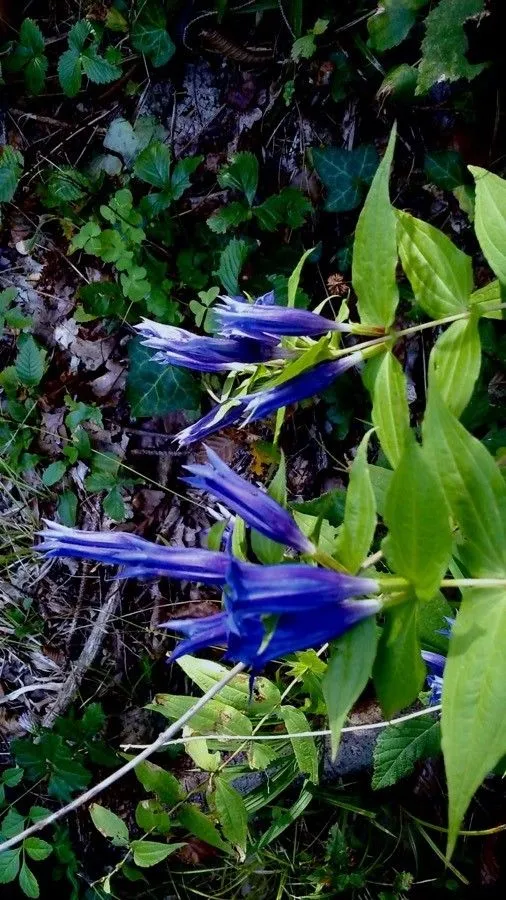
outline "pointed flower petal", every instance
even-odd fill
[[[170,657],[171,662],[185,655],[210,646],[219,646],[226,645],[228,640],[228,619],[226,613],[219,613],[204,618],[184,619],[168,621],[160,626],[171,630],[180,632],[187,638],[180,643],[172,653]]]
[[[246,405],[242,397],[237,403],[225,411],[225,404],[219,404],[203,417],[181,431],[175,436],[180,446],[186,446],[197,441],[202,441],[220,429],[225,428],[239,421],[244,411]]]
[[[272,540],[289,546],[304,553],[313,553],[314,546],[298,527],[290,513],[282,507],[265,492],[236,474],[209,448],[207,448],[208,464],[186,466],[192,476],[184,479],[188,484],[210,492],[240,516],[252,527]]]
[[[224,339],[195,335],[181,328],[158,323],[144,318],[135,328],[141,337],[144,345],[158,351],[154,356],[154,360],[166,365],[171,364],[189,368],[204,372],[224,372],[244,369],[244,367],[286,357],[286,351],[267,343],[249,338],[231,339]]]
[[[349,327],[327,319],[310,311],[262,303],[251,304],[223,296],[221,305],[213,308],[212,315],[220,334],[229,337],[253,337],[261,340],[266,337],[295,336],[317,336],[332,331],[349,331]]]
[[[154,544],[140,537],[122,532],[87,532],[63,526],[53,522],[46,522],[46,527],[40,534],[44,541],[36,548],[48,558],[63,557],[94,560],[106,564],[123,566],[118,576],[123,578],[136,577],[145,578],[166,577],[220,586],[224,584],[229,559],[225,554],[197,548],[172,548]]]

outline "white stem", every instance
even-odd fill
[[[0,852],[7,850],[18,844],[26,838],[62,818],[89,801],[98,794],[113,784],[158,750],[165,746],[170,739],[227,684],[237,675],[245,670],[244,663],[237,663],[220,681],[215,684],[185,713],[174,723],[162,732],[154,742],[144,748],[138,755],[116,771],[65,806],[27,828],[15,836],[0,844]]]
[[[332,735],[329,729],[303,732],[289,733],[278,733],[267,735],[237,735],[221,734],[193,735],[168,741],[165,746],[186,744],[192,741],[213,740],[222,743],[228,741],[243,741],[247,742],[260,741],[285,741],[299,738],[324,737]],[[382,721],[375,723],[367,723],[360,725],[343,727],[340,733],[350,733],[381,729],[391,726],[395,726],[412,719],[441,711],[441,705],[433,705],[410,713],[392,720]],[[120,745],[123,750],[139,749],[147,745],[128,745]]]

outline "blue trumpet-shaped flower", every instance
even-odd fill
[[[352,367],[360,363],[363,358],[359,350],[336,360],[325,361],[278,385],[238,398],[236,405],[223,413],[223,405],[216,406],[204,417],[180,432],[176,437],[181,445],[187,445],[199,440],[203,440],[216,431],[243,420],[243,424],[263,418],[280,408],[309,398],[326,390],[336,378]]]
[[[118,576],[124,578],[137,577],[141,578],[166,577],[220,586],[224,584],[229,561],[225,554],[197,548],[172,548],[154,544],[135,535],[123,532],[87,532],[46,521],[44,530],[39,533],[44,540],[36,549],[49,557],[68,557],[93,560],[107,564],[123,566]]]
[[[229,337],[249,337],[261,340],[270,339],[278,340],[280,336],[317,336],[332,331],[350,331],[349,326],[341,324],[309,311],[263,303],[252,304],[228,297],[222,297],[222,305],[212,308],[212,319],[216,324],[220,334]]]
[[[426,678],[427,684],[430,689],[429,702],[430,705],[435,705],[440,703],[442,698],[443,680],[444,671],[446,660],[443,655],[429,651],[422,651],[421,655],[427,665],[428,670],[428,674]]]
[[[312,396],[320,394],[330,387],[333,381],[350,368],[358,364],[362,359],[361,352],[356,352],[340,359],[323,362],[293,378],[273,387],[255,393],[245,397],[244,424],[263,418],[280,408],[307,399]]]
[[[141,337],[144,345],[157,351],[153,359],[162,364],[170,364],[189,368],[204,372],[215,372],[238,371],[250,365],[285,358],[289,354],[281,348],[277,348],[270,343],[252,339],[248,337],[236,339],[224,339],[195,335],[183,329],[173,326],[156,323],[147,318],[140,323],[134,326]]]
[[[296,651],[319,645],[329,640],[337,638],[365,618],[376,614],[382,606],[377,599],[349,600],[353,596],[359,596],[371,589],[378,591],[377,582],[298,565],[267,567],[241,563],[231,557],[225,589],[225,612],[205,619],[189,620],[174,620],[166,623],[165,627],[184,633],[187,639],[176,648],[171,660],[207,646],[225,645],[227,659],[242,662],[256,672],[268,662]],[[268,635],[263,617],[276,617]],[[311,571],[314,577],[314,583],[307,593]]]
[[[314,553],[314,547],[310,540],[300,530],[290,513],[263,491],[233,472],[218,456],[212,449],[207,448],[208,463],[204,465],[197,464],[186,466],[191,476],[184,479],[188,484],[210,492],[240,516],[252,527],[271,539],[305,553]]]

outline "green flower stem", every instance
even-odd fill
[[[506,578],[472,578],[464,579],[445,579],[441,581],[440,588],[477,588],[506,587]]]
[[[348,571],[345,567],[330,555],[320,549],[316,549],[314,553],[311,557],[313,559],[325,568],[342,573]]]

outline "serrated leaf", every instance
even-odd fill
[[[262,715],[271,711],[279,705],[280,699],[279,689],[268,679],[262,676],[256,677],[251,698],[250,693],[249,675],[240,673],[233,678],[220,692],[222,702],[241,712]],[[177,663],[185,673],[202,691],[206,692],[223,678],[229,670],[224,666],[213,661],[187,655],[180,658]]]
[[[476,234],[482,250],[488,263],[500,282],[506,283],[506,181],[485,169],[471,165],[469,168],[475,180],[476,186],[475,215],[475,226]]]
[[[480,441],[473,437],[449,411],[435,388],[432,384],[423,425],[424,446],[439,477],[451,515],[460,528],[461,539],[458,545],[458,555],[472,577],[503,577],[506,572],[506,486],[502,475],[494,460]]]
[[[221,253],[219,267],[215,274],[217,275],[226,291],[230,296],[236,295],[239,291],[239,276],[250,251],[250,247],[247,242],[241,239],[232,238],[230,242]]]
[[[61,461],[55,461],[48,466],[44,471],[42,475],[42,482],[46,487],[50,487],[59,482],[65,473],[67,467],[65,462]]]
[[[359,316],[362,323],[389,327],[393,322],[399,298],[396,280],[397,253],[395,213],[390,203],[389,192],[389,180],[396,139],[396,127],[394,124],[385,154],[375,174],[357,224],[353,248],[352,275],[353,287],[357,296]]]
[[[343,526],[339,536],[336,551],[336,555],[349,572],[357,572],[368,553],[374,535],[376,524],[376,501],[369,473],[369,468],[367,460],[367,449],[371,432],[367,432],[359,446],[351,469],[346,498]]]
[[[269,198],[260,205],[254,208],[253,212],[259,223],[261,228],[268,231],[275,231],[282,223],[291,228],[298,228],[303,226],[307,216],[312,210],[312,206],[308,198],[303,195],[298,189],[288,187],[283,189],[280,193]]]
[[[168,805],[173,806],[182,798],[182,792],[179,782],[176,777],[161,767],[149,761],[142,761],[135,769],[135,775],[146,791],[154,793],[160,801]]]
[[[15,880],[19,871],[21,850],[17,849],[5,850],[0,855],[0,884],[6,884]]]
[[[0,161],[0,202],[10,202],[14,196],[23,167],[23,157],[19,152],[6,144],[1,150]]]
[[[216,812],[225,838],[244,852],[246,849],[248,824],[248,813],[243,798],[240,793],[225,780],[222,776],[218,776],[215,781],[214,799],[216,807]]]
[[[66,95],[71,98],[75,97],[80,91],[82,79],[82,72],[81,59],[79,51],[73,48],[68,48],[60,57],[58,63],[58,75],[61,87]]]
[[[371,145],[364,145],[351,151],[343,150],[338,148],[312,149],[313,164],[318,175],[327,189],[327,197],[325,205],[325,209],[330,212],[342,212],[357,208],[365,192],[367,185],[371,183],[378,164],[378,158],[375,148]]]
[[[206,843],[218,849],[230,852],[230,845],[224,842],[211,819],[193,804],[186,804],[180,809],[178,817],[182,827],[195,836]]]
[[[171,155],[168,146],[159,141],[155,141],[143,150],[136,159],[134,167],[134,174],[140,179],[155,187],[160,189],[169,188],[170,184],[170,175]]]
[[[451,240],[438,229],[427,223],[404,212],[396,211],[399,254],[404,271],[411,283],[417,302],[431,318],[437,319],[464,311],[468,308],[470,295],[473,289],[472,259],[453,244]]]
[[[369,46],[377,52],[383,52],[398,45],[406,38],[415,22],[417,17],[418,10],[427,4],[427,0],[382,0],[381,4],[374,14],[368,18]]]
[[[322,685],[331,733],[331,748],[332,758],[336,757],[339,746],[341,731],[348,713],[366,686],[371,674],[377,646],[377,633],[375,621],[372,617],[361,622],[336,641],[332,642],[329,661],[323,680]]]
[[[214,233],[223,234],[247,220],[251,217],[251,213],[248,207],[243,203],[239,201],[235,201],[225,206],[220,208],[213,213],[207,220],[207,225]]]
[[[381,731],[379,735],[374,749],[373,760],[374,767],[373,771],[372,786],[375,790],[383,789],[392,785],[413,772],[416,762],[435,756],[440,752],[441,744],[440,722],[428,716],[403,722],[398,725],[391,725]]]
[[[101,834],[105,837],[111,839],[115,846],[128,846],[129,840],[129,831],[124,821],[118,816],[110,810],[96,803],[92,803],[90,807],[90,815],[94,825]]]
[[[38,898],[40,894],[38,882],[36,878],[24,860],[19,875],[19,885],[26,897],[33,898]]]
[[[385,717],[389,719],[400,710],[408,706],[415,700],[422,687],[425,676],[425,668],[421,657],[417,623],[417,603],[410,597],[404,604],[391,608],[386,612],[385,621],[378,646],[378,650],[373,669],[373,676],[377,694]]]
[[[386,498],[384,516],[389,532],[382,545],[388,562],[396,573],[409,580],[420,599],[429,601],[436,592],[449,564],[452,547],[452,538],[447,506],[436,472],[427,453],[412,438],[408,442],[392,478]]]
[[[424,94],[435,84],[440,81],[453,81],[464,78],[469,80],[477,76],[485,67],[484,63],[472,64],[467,60],[468,41],[464,28],[465,22],[471,17],[483,12],[484,0],[442,0],[430,11],[425,21],[426,32],[422,44],[422,57],[419,67],[418,83],[416,91],[418,95]]]
[[[155,67],[163,66],[171,59],[175,52],[175,45],[166,29],[166,16],[162,6],[154,2],[145,6],[141,13],[134,23],[131,30],[131,39],[133,47],[141,53],[146,55]]]
[[[481,367],[481,345],[477,319],[470,318],[453,322],[445,332],[439,336],[431,352],[429,360],[429,390],[432,383],[436,386],[448,408],[453,414],[459,417],[470,401]]]
[[[464,815],[474,793],[486,776],[506,753],[506,721],[503,714],[506,702],[506,671],[504,649],[506,637],[506,594],[504,588],[488,588],[475,592],[466,590],[452,630],[444,678],[442,720],[442,742],[449,793],[449,826],[447,855],[452,853]]]
[[[177,843],[169,844],[144,840],[133,840],[130,845],[133,852],[134,863],[142,868],[154,866],[164,860],[177,850],[185,846],[185,843]]]
[[[31,335],[27,335],[20,347],[15,364],[15,368],[18,378],[24,385],[32,387],[38,385],[42,378],[44,373],[44,369],[45,351],[39,348]]]
[[[41,94],[44,89],[48,66],[48,58],[44,55],[35,55],[28,63],[25,69],[25,80],[27,88],[30,94],[35,95]]]
[[[446,150],[448,151],[431,151],[426,153],[424,163],[424,170],[428,179],[436,185],[446,190],[454,190],[465,183],[466,179],[466,170],[461,155],[456,151]]]
[[[172,200],[176,201],[181,198],[184,192],[191,187],[190,177],[197,169],[205,157],[201,155],[190,157],[186,157],[178,161],[174,167],[170,181],[170,191]]]
[[[139,340],[135,339],[129,343],[129,354],[130,366],[127,381],[127,396],[134,417],[143,417],[162,416],[174,410],[194,410],[198,407],[200,392],[199,384],[185,369],[170,365],[161,365],[153,361],[152,352],[141,344]]]
[[[4,839],[8,839],[13,837],[18,834],[24,829],[25,819],[14,807],[11,807],[2,820],[0,828],[0,832],[3,838]]]
[[[22,45],[31,50],[34,55],[37,54],[43,53],[45,48],[45,44],[43,35],[39,27],[33,19],[29,18],[25,18],[21,25],[19,35],[19,40]]]
[[[375,373],[372,395],[373,399],[372,416],[373,423],[376,428],[382,448],[391,465],[395,468],[401,457],[409,432],[409,409],[407,399],[407,389],[406,380],[402,367],[390,350],[381,359],[371,361],[370,366],[374,365]]]
[[[292,45],[291,54],[291,59],[295,61],[302,59],[310,59],[316,51],[316,43],[314,34],[310,33],[296,39]]]
[[[118,65],[112,63],[104,57],[99,54],[96,48],[96,45],[92,45],[82,53],[81,60],[82,69],[89,79],[96,84],[107,84],[121,77],[122,71]]]
[[[319,777],[318,754],[314,737],[290,737],[293,750],[300,771],[313,783],[317,785]],[[290,706],[282,706],[279,711],[280,715],[284,722],[288,735],[299,733],[310,733],[311,729],[308,721],[304,713],[301,709]]]
[[[237,153],[233,156],[229,164],[222,169],[218,174],[218,182],[221,187],[226,188],[232,188],[237,190],[243,192],[250,207],[252,204],[256,193],[258,182],[258,161],[255,155],[246,151]]]
[[[81,19],[73,25],[68,34],[68,43],[71,48],[81,52],[88,38],[94,35],[93,27],[87,19]]]

